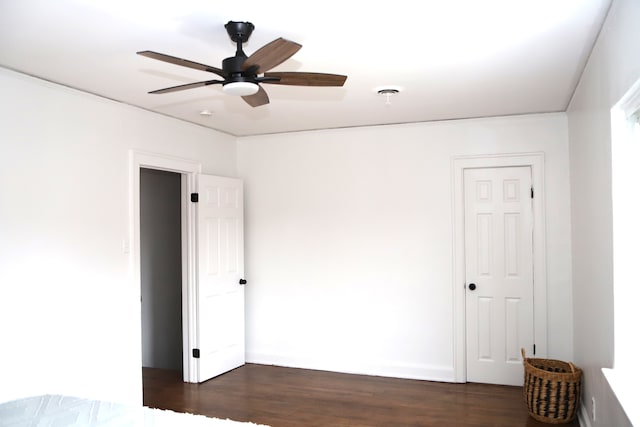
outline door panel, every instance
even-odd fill
[[[465,211],[465,256],[467,285],[473,282],[476,286],[474,291],[466,287],[467,380],[471,382],[523,385],[523,370],[520,355],[520,347],[530,348],[533,343],[533,266],[532,231],[533,219],[530,193],[531,183],[531,171],[529,167],[470,169],[464,171]]]
[[[244,329],[244,288],[238,283],[244,274],[243,239],[243,193],[242,182],[237,179],[200,175],[198,178],[199,200],[196,205],[198,260],[196,334],[197,347],[200,351],[200,357],[196,359],[198,382],[202,382],[242,365],[245,363]]]

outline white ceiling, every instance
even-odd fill
[[[193,0],[0,0],[0,66],[177,118],[239,136],[292,131],[560,111],[565,110],[612,0],[436,0],[352,1],[324,0],[320,2],[269,0],[206,1]],[[152,90],[214,78],[218,76],[135,55],[139,50],[152,50],[221,68],[221,60],[235,54],[235,46],[223,27],[228,20],[253,22],[255,29],[244,50],[248,55],[279,36],[301,43],[303,48],[273,71],[302,71],[347,74],[345,87],[299,87],[264,84],[272,103],[253,109],[240,98],[224,94],[218,85],[159,95],[146,94]],[[404,90],[390,99],[391,105],[373,89],[388,85],[400,86]],[[200,116],[202,110],[212,111],[209,117]]]

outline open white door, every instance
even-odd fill
[[[198,175],[198,202],[196,203],[197,245],[197,276],[195,298],[195,345],[191,355],[194,359],[197,381],[202,382],[245,364],[244,317],[244,292],[243,198],[242,181],[238,179]]]

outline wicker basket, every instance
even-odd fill
[[[524,384],[523,395],[531,417],[539,421],[552,424],[559,424],[571,422],[576,416],[580,399],[582,370],[571,363],[557,360],[537,358],[526,358],[524,347],[522,353],[524,368]]]

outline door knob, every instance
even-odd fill
[[[470,290],[472,291],[476,289],[476,284],[472,283],[471,282],[468,286],[469,290]]]
[[[247,282],[246,280],[242,278],[242,279],[239,280],[239,284],[241,285],[245,285]]]

